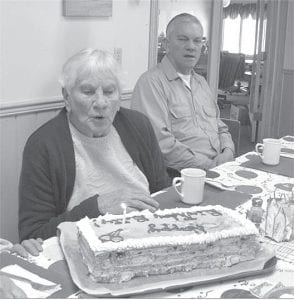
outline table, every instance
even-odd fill
[[[276,298],[279,292],[291,294],[290,286],[294,287],[294,269],[293,258],[292,263],[285,261],[283,257],[279,257],[277,264],[276,269],[273,273],[261,276],[255,276],[248,278],[227,281],[214,284],[183,288],[173,289],[169,291],[165,291],[152,294],[140,295],[140,298],[251,298],[257,298],[262,297],[274,290]],[[63,289],[50,295],[49,298],[62,298],[67,297],[76,298],[86,296],[78,290],[71,280],[66,263],[63,259],[63,255],[58,245],[58,240],[56,236],[44,242],[44,251],[39,257],[35,258],[31,257],[30,262],[18,257],[7,254],[1,255],[1,268],[6,265],[16,264],[42,277],[52,281],[62,283]],[[266,193],[271,192],[271,181],[263,178],[269,178],[272,180],[280,180],[294,184],[294,175],[289,177],[283,175],[275,174],[276,169],[274,167],[267,170],[266,172],[242,166],[256,155],[253,151],[236,159],[236,162],[230,162],[215,168],[208,172],[207,177],[216,178],[215,173],[222,175],[227,174],[226,180],[236,181],[236,170],[248,172],[254,170],[262,180],[264,179],[269,185],[262,184],[263,190],[257,194],[261,197],[266,197]],[[213,186],[206,184],[204,192],[204,199],[202,205],[213,205],[220,204],[230,208],[235,209],[241,213],[245,213],[251,202],[252,197],[256,196],[256,190],[249,192],[235,188],[224,188],[221,186]],[[178,194],[171,188],[155,193],[154,197],[158,200],[161,209],[165,208],[182,207],[190,207],[181,201]],[[285,157],[288,163],[283,164],[283,168],[279,168],[279,172],[289,172],[287,170],[294,161],[292,157]],[[290,255],[294,255],[294,243],[289,243]],[[247,178],[244,178],[242,184],[251,181]],[[227,175],[235,172],[234,178]],[[277,245],[271,244],[274,248]],[[289,290],[284,290],[286,286]]]

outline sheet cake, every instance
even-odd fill
[[[234,211],[220,206],[211,206],[199,207],[195,206],[190,208],[182,208],[159,210],[154,213],[149,211],[135,212],[127,214],[124,222],[122,215],[112,215],[108,214],[94,219],[85,218],[77,222],[78,234],[78,241],[83,259],[93,280],[99,282],[107,283],[114,282],[118,283],[127,281],[137,276],[148,276],[178,272],[188,272],[194,269],[216,269],[227,268],[240,262],[254,259],[260,248],[257,238],[258,232],[254,224]]]

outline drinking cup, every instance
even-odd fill
[[[204,182],[205,184],[206,173],[204,170],[195,168],[187,168],[181,170],[181,177],[175,177],[172,183],[177,193],[181,196],[181,200],[185,203],[193,205],[201,203],[203,200]],[[179,184],[177,183],[181,183],[181,193],[178,189]]]
[[[269,165],[275,165],[279,164],[280,159],[281,143],[279,139],[265,138],[267,139],[263,139],[263,143],[257,143],[255,147],[255,150],[261,158],[263,163]],[[263,151],[261,153],[260,149],[261,150]]]

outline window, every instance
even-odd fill
[[[231,53],[241,53],[245,54],[248,58],[254,55],[255,34],[256,28],[256,21],[250,14],[247,18],[243,18],[239,15],[233,19],[229,17],[225,18],[223,22],[223,43],[222,50],[227,51]],[[262,51],[264,51],[265,45],[265,40],[266,18],[263,25],[264,34],[263,35],[264,39],[262,43]]]
[[[234,19],[228,18],[224,19],[223,26],[223,49],[221,50],[227,51],[231,53],[240,53],[239,42],[240,36],[241,18],[239,14],[238,17]]]

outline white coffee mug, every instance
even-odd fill
[[[279,139],[265,138],[267,139],[263,139],[263,143],[257,143],[255,147],[255,151],[258,153],[261,158],[263,163],[269,165],[275,165],[279,164],[280,159],[281,143]],[[262,153],[261,154],[260,149],[262,149]]]
[[[204,170],[195,168],[187,168],[181,170],[181,177],[176,177],[174,178],[172,183],[177,193],[180,195],[183,202],[189,204],[193,204],[193,205],[201,203],[203,200],[204,182],[205,184],[206,173]],[[178,183],[181,182],[181,193],[178,189]]]

